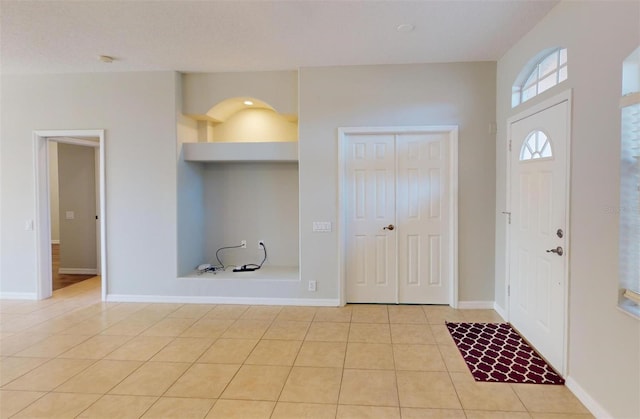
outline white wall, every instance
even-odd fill
[[[569,326],[569,349],[568,370],[571,385],[573,381],[600,405],[609,416],[621,418],[640,417],[640,322],[617,310],[618,246],[618,212],[610,209],[619,207],[620,109],[622,61],[638,46],[640,39],[640,2],[562,2],[498,61],[497,112],[499,133],[496,145],[496,191],[496,303],[505,308],[505,218],[498,212],[505,207],[505,173],[506,122],[509,117],[567,88],[573,88],[571,195],[570,266]],[[568,47],[568,81],[513,110],[510,106],[512,83],[525,63],[541,50],[557,46]]]
[[[466,301],[493,301],[494,257],[493,253],[495,180],[495,138],[488,128],[495,120],[495,63],[473,63],[307,68],[300,69],[300,112],[299,119],[300,141],[301,273],[305,280],[317,280],[319,293],[329,296],[338,296],[339,260],[338,250],[339,238],[335,230],[331,233],[312,233],[312,221],[331,221],[335,227],[339,218],[338,197],[338,163],[337,130],[340,126],[459,125],[459,298]]]
[[[59,212],[59,192],[58,169],[58,142],[49,142],[49,177],[50,199],[50,209],[51,215],[50,219],[51,227],[51,241],[58,243],[60,239],[60,230],[59,223],[60,225]]]
[[[159,292],[175,281],[176,263],[176,112],[175,74],[171,72],[52,75],[1,75],[0,98],[2,109],[0,134],[2,151],[0,165],[2,188],[0,291],[4,293],[36,293],[36,278],[35,233],[24,229],[25,221],[35,219],[33,149],[32,131],[38,129],[105,129],[106,173],[107,250],[110,293],[129,294]]]

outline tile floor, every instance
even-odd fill
[[[492,310],[456,310],[439,306],[405,306],[357,305],[337,308],[116,303],[101,303],[98,277],[54,292],[54,298],[43,301],[0,301],[0,417],[163,418],[580,418],[592,417],[584,407],[564,386],[518,385],[474,382],[444,325],[444,321],[501,321]]]

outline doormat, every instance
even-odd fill
[[[473,376],[476,381],[545,384],[564,384],[564,380],[508,323],[447,323],[446,325]]]

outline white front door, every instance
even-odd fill
[[[568,100],[562,102],[510,124],[511,143],[510,162],[510,207],[511,211],[509,276],[510,280],[509,318],[514,327],[559,371],[563,372],[564,362],[565,305],[567,249],[567,200]]]
[[[450,229],[450,151],[449,132],[418,132],[348,134],[347,138],[346,167],[346,276],[347,302],[376,303],[417,303],[448,304],[450,300],[451,269],[449,264],[451,240]]]

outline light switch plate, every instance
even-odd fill
[[[312,224],[312,231],[315,232],[331,232],[332,230],[332,223],[327,221],[314,221]]]
[[[75,214],[74,211],[66,211],[65,216],[66,219],[69,220],[73,220],[75,218]]]

